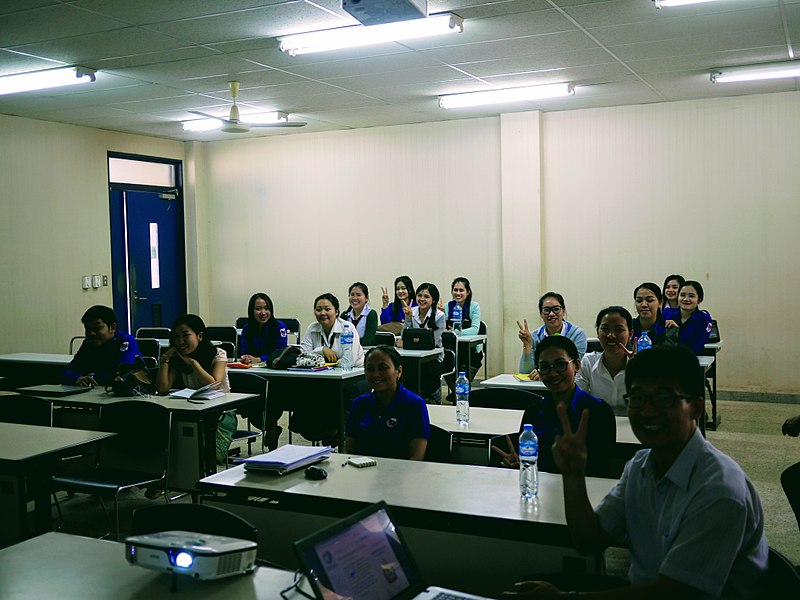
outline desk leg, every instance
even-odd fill
[[[1,475],[0,480],[0,512],[3,516],[3,525],[0,529],[0,547],[9,546],[23,540],[27,528],[26,524],[27,514],[24,480],[22,476]]]

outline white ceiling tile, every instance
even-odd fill
[[[67,4],[60,4],[10,14],[3,16],[0,31],[0,47],[8,47],[64,37],[71,37],[122,28],[125,24],[117,20],[99,16],[92,18],[84,11],[79,10]]]

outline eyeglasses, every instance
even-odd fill
[[[623,398],[627,405],[632,408],[642,408],[648,401],[654,406],[662,409],[671,408],[678,400],[688,400],[690,396],[666,393],[660,393],[653,395],[631,394],[624,395]]]
[[[547,374],[552,370],[558,373],[564,373],[569,365],[574,361],[562,361],[557,361],[551,364],[545,362],[541,362],[537,365],[537,369],[540,374]]]
[[[543,307],[541,311],[544,315],[551,314],[558,314],[562,311],[562,307],[560,306],[553,306],[551,307]]]

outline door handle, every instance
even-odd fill
[[[139,296],[137,291],[135,289],[133,292],[133,300],[136,301],[147,301],[148,299],[147,297]]]

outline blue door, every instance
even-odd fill
[[[120,321],[120,327],[134,333],[141,327],[169,327],[176,317],[186,312],[186,288],[183,215],[182,202],[177,192],[155,192],[113,188],[110,193],[112,257],[114,308]]]

